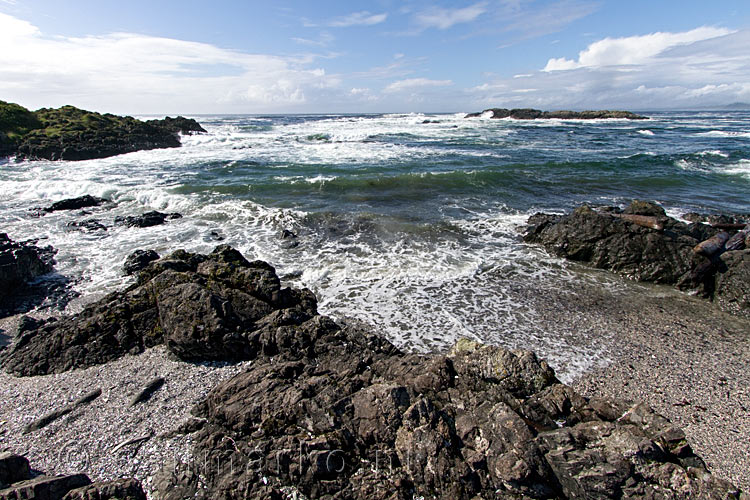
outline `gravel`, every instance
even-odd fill
[[[138,355],[125,357],[104,365],[52,375],[18,378],[4,373],[0,374],[0,451],[10,451],[27,456],[34,469],[50,474],[69,474],[83,472],[96,481],[123,477],[137,477],[147,488],[154,473],[164,465],[177,461],[187,462],[192,448],[190,435],[167,435],[189,419],[191,408],[203,399],[214,386],[243,370],[249,363],[230,364],[214,363],[189,363],[172,360],[162,345]],[[101,396],[41,429],[27,434],[23,432],[26,425],[51,411],[61,408],[97,388],[102,388]],[[165,377],[165,383],[148,400],[131,406],[132,398],[157,376]],[[128,441],[147,438],[139,441],[122,445]]]

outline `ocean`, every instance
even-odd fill
[[[603,347],[594,342],[584,347],[537,324],[534,296],[539,290],[562,290],[583,279],[614,290],[634,290],[620,278],[562,261],[522,242],[520,232],[529,215],[539,211],[563,213],[582,203],[625,206],[634,198],[655,200],[676,217],[692,212],[750,213],[750,112],[645,112],[651,120],[525,120],[466,118],[462,114],[302,115],[252,115],[194,116],[209,133],[183,137],[181,148],[138,152],[106,159],[76,162],[0,162],[0,230],[15,240],[39,239],[38,244],[56,247],[56,273],[43,279],[67,279],[82,297],[95,298],[127,285],[133,278],[122,275],[122,263],[133,250],[151,248],[163,255],[177,249],[205,252],[224,242],[237,248],[248,258],[269,261],[287,285],[308,287],[317,294],[320,311],[336,318],[350,317],[369,323],[401,348],[422,352],[448,349],[460,336],[511,347],[531,348],[563,368],[566,379],[604,360]],[[108,198],[115,206],[33,216],[33,208],[85,194]],[[115,224],[114,218],[148,211],[179,212],[184,217],[148,229]],[[108,230],[88,231],[72,228],[68,223],[97,218]],[[81,305],[73,301],[66,312],[74,312]]]

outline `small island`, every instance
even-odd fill
[[[565,110],[553,111],[543,111],[535,109],[527,108],[505,109],[507,108],[490,108],[480,112],[466,114],[466,118],[475,118],[487,114],[490,118],[497,119],[509,118],[523,120],[546,119],[576,119],[581,120],[610,119],[646,120],[650,118],[626,111],[614,110],[598,110],[576,111]]]
[[[197,120],[181,117],[143,121],[127,116],[123,117],[107,113],[103,114],[84,110],[68,105],[55,109],[47,108],[31,111],[17,104],[0,101],[0,157],[14,156],[20,159],[40,160],[84,160],[102,158],[143,150],[180,147],[180,134],[206,133]]]

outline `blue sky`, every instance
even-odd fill
[[[71,104],[93,110],[128,114],[396,112],[459,112],[495,107],[658,109],[716,106],[750,99],[750,4],[749,0],[705,1],[582,0],[378,1],[220,1],[0,0],[0,98],[33,108]]]

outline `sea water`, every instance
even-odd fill
[[[321,313],[361,320],[372,325],[400,347],[418,351],[445,350],[461,336],[512,347],[532,348],[564,368],[566,378],[602,360],[602,347],[595,342],[583,347],[535,324],[534,302],[527,299],[536,290],[561,289],[574,280],[597,280],[599,285],[616,289],[623,281],[603,273],[587,273],[522,242],[519,234],[529,215],[539,211],[563,213],[582,203],[625,206],[634,198],[658,201],[675,217],[690,211],[750,213],[750,112],[653,112],[648,120],[501,120],[440,114],[195,116],[209,133],[182,137],[182,148],[138,152],[105,159],[78,162],[4,161],[0,164],[0,230],[16,240],[36,239],[57,249],[56,275],[72,280],[74,291],[92,299],[131,283],[121,270],[125,258],[136,249],[153,249],[163,255],[179,248],[206,253],[218,244],[231,244],[249,258],[269,261],[288,285],[309,287],[317,295]],[[113,201],[111,207],[59,212],[34,218],[32,209],[86,193]],[[182,213],[183,217],[148,229],[115,224],[114,218],[154,210]],[[80,231],[68,224],[93,218],[108,227],[106,231]],[[281,238],[286,229],[297,238]]]

